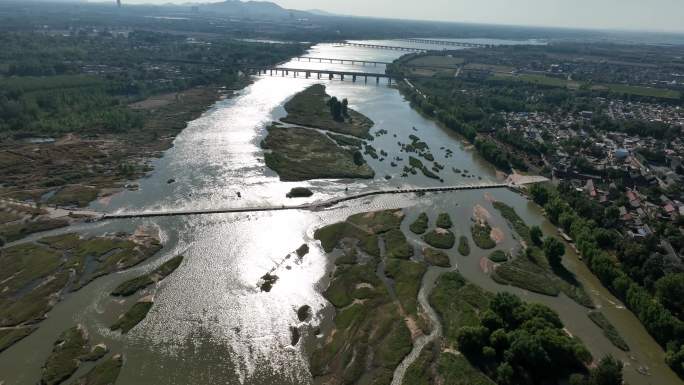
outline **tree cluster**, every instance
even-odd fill
[[[535,202],[544,207],[551,221],[565,229],[574,240],[587,265],[606,286],[632,310],[655,340],[667,350],[667,362],[680,376],[684,376],[684,323],[675,315],[682,313],[681,303],[678,297],[684,292],[684,280],[675,267],[669,269],[662,256],[655,252],[658,243],[655,236],[640,243],[635,241],[624,242],[618,247],[618,243],[611,239],[614,229],[602,227],[600,217],[603,210],[592,211],[590,203],[579,203],[584,199],[573,193],[571,189],[561,186],[558,190],[536,185],[530,192]]]
[[[499,293],[494,296],[486,310],[480,314],[479,325],[462,327],[458,332],[457,339],[459,350],[473,363],[479,367],[500,385],[515,385],[555,383],[573,373],[584,372],[586,364],[591,361],[591,355],[579,340],[568,335],[563,329],[563,324],[556,313],[544,305],[526,303],[510,293]]]

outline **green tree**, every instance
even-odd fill
[[[541,246],[543,241],[543,233],[540,227],[535,225],[530,228],[530,237],[533,243],[537,246]]]
[[[482,347],[487,344],[489,336],[489,331],[485,327],[479,326],[474,327],[470,326],[465,326],[458,330],[457,340],[460,351],[469,356],[474,357],[478,357],[482,352]]]
[[[544,251],[546,257],[549,262],[552,266],[557,266],[561,264],[562,258],[565,253],[565,247],[563,243],[554,237],[548,237],[544,239],[542,247]]]
[[[622,371],[623,367],[623,363],[610,355],[608,355],[601,359],[597,367],[591,370],[589,378],[589,385],[622,385],[623,381]]]
[[[530,187],[529,192],[533,198],[534,202],[541,206],[545,206],[549,200],[549,194],[548,190],[539,184],[535,184]]]
[[[342,106],[342,113],[344,116],[348,116],[348,101],[345,97],[342,101],[341,108]]]
[[[679,273],[675,274],[668,274],[661,278],[655,283],[656,295],[659,301],[673,313],[681,315],[684,310],[684,273]]]

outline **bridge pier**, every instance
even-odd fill
[[[355,75],[353,75],[353,80],[352,78],[353,82],[356,82],[357,76]]]
[[[320,79],[321,79],[321,74],[319,71],[317,74],[317,78]]]
[[[339,75],[341,76],[341,81],[344,81],[344,74]]]
[[[331,73],[329,73],[329,80],[333,80],[333,74]]]
[[[380,77],[376,77],[376,84],[379,84],[379,81]]]

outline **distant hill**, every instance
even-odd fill
[[[337,14],[333,13],[318,9],[310,9],[305,11],[307,12],[314,15],[323,16],[340,16]]]
[[[291,10],[285,9],[275,3],[264,1],[249,1],[243,2],[239,0],[227,0],[223,2],[204,4],[199,6],[201,10],[238,17],[270,18],[305,17],[312,15],[303,11]]]

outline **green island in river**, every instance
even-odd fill
[[[282,181],[298,181],[316,179],[355,178],[368,179],[373,178],[375,174],[356,147],[358,140],[370,138],[369,131],[373,124],[371,120],[351,109],[344,107],[343,111],[336,113],[332,105],[338,101],[325,93],[325,86],[316,84],[297,94],[285,106],[288,115],[281,121],[301,126],[284,126],[276,122],[268,128],[268,134],[260,145],[265,151],[265,161],[267,166],[278,173]],[[318,129],[338,133],[329,135],[322,134]],[[348,138],[340,133],[352,137],[346,142],[340,138]]]
[[[354,214],[344,221],[317,229],[314,235],[326,252],[340,255],[334,259],[336,267],[324,296],[335,308],[334,326],[317,338],[316,345],[310,353],[311,369],[315,384],[337,383],[335,379],[344,379],[345,384],[390,384],[396,374],[395,370],[413,349],[419,348],[416,359],[410,362],[402,379],[402,385],[435,384],[478,385],[532,383],[555,383],[569,379],[574,384],[594,384],[591,379],[602,372],[620,370],[622,365],[610,356],[599,360],[594,367],[592,356],[579,339],[570,335],[555,312],[544,305],[524,302],[510,293],[490,293],[469,282],[455,270],[440,275],[427,300],[439,319],[432,319],[417,297],[423,277],[429,267],[448,267],[448,256],[441,251],[424,249],[425,260],[411,254],[392,255],[398,244],[405,244],[401,249],[412,248],[410,241],[397,235],[405,215],[402,209]],[[433,339],[424,345],[417,345],[417,337],[429,335]],[[442,335],[432,333],[436,322],[442,323]],[[377,246],[383,242],[389,247],[383,248]]]

